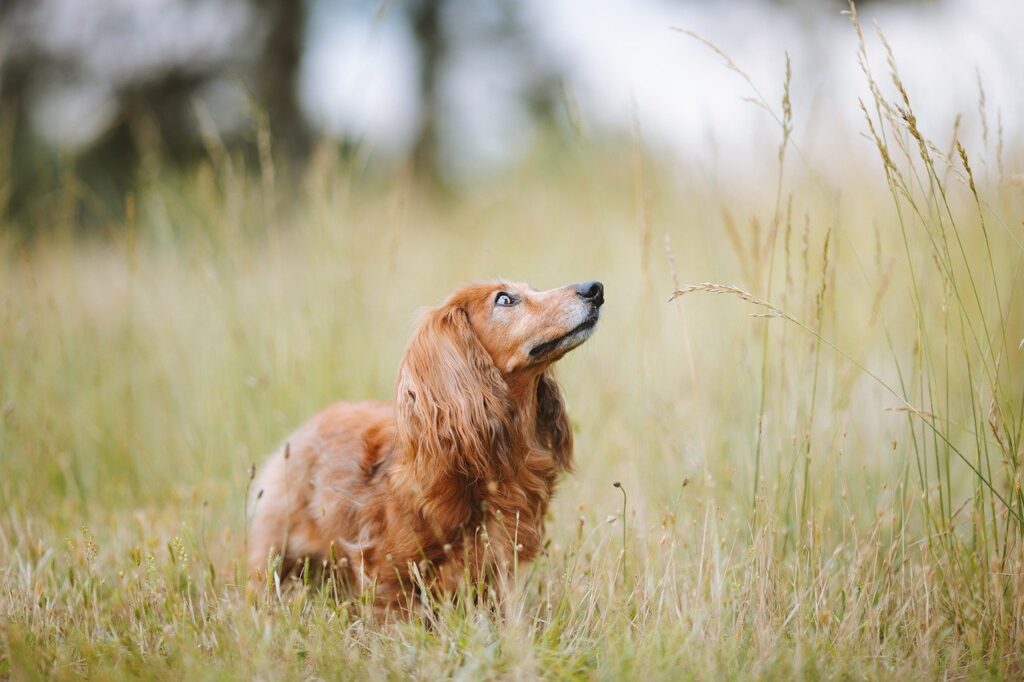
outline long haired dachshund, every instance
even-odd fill
[[[603,284],[594,281],[540,292],[526,285],[503,282],[466,286],[423,315],[405,353],[396,384],[394,402],[340,402],[325,409],[294,433],[266,464],[252,486],[248,560],[253,579],[265,579],[268,571],[288,572],[305,563],[330,568],[357,590],[372,590],[378,607],[410,608],[417,590],[451,595],[463,579],[490,583],[514,562],[530,561],[542,546],[545,516],[560,472],[572,469],[574,441],[560,391],[550,371],[552,364],[592,335],[604,300]]]

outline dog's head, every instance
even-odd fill
[[[593,281],[544,291],[536,291],[526,284],[505,282],[468,286],[454,293],[446,303],[447,307],[463,311],[474,334],[500,373],[507,378],[517,373],[547,366],[584,342],[594,332],[604,300],[604,289],[600,282]]]
[[[571,435],[558,387],[547,371],[551,364],[584,342],[594,332],[604,300],[603,284],[594,281],[540,292],[525,284],[501,283],[469,285],[453,293],[443,305],[425,313],[406,351],[396,390],[398,435],[418,451],[433,452],[438,465],[446,464],[468,475],[485,476],[495,461],[508,463],[519,412],[523,407],[510,392],[509,385],[536,378],[536,434],[566,468],[571,460]]]

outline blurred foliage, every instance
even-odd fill
[[[52,37],[66,8],[61,1],[11,0],[0,5],[0,26],[6,47],[0,67],[0,110],[6,134],[0,152],[9,159],[9,173],[0,218],[28,234],[46,224],[52,198],[62,179],[72,174],[80,184],[76,210],[82,212],[84,229],[102,228],[121,209],[127,190],[146,174],[145,166],[190,169],[214,147],[240,154],[239,160],[251,168],[273,148],[277,173],[295,174],[309,161],[314,135],[299,104],[297,88],[311,3],[291,0],[220,0],[201,7],[179,0],[157,3],[152,22],[169,13],[179,18],[165,57],[155,52],[132,66],[130,53],[107,73],[82,63],[88,50],[119,50],[124,23],[129,30],[150,31],[150,15],[143,9],[114,5],[97,7],[98,18],[81,29],[92,34],[70,41]],[[410,166],[417,176],[438,188],[445,187],[443,121],[446,114],[441,81],[455,44],[467,36],[505,46],[504,56],[521,62],[529,75],[523,94],[531,114],[541,121],[550,120],[558,101],[560,82],[555,66],[538,62],[516,3],[508,1],[484,8],[451,0],[413,0],[407,3],[356,3],[367,14],[393,13],[409,26],[416,46],[419,119],[410,153]],[[104,81],[114,111],[107,125],[69,152],[49,145],[33,131],[32,118],[42,89],[74,85],[88,79]],[[204,91],[240,79],[248,99],[243,125],[226,130],[216,128],[204,103]],[[219,31],[217,48],[192,51],[189,34],[217,20],[232,20],[237,24]],[[346,155],[357,151],[347,140],[335,142]]]

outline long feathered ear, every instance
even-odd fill
[[[549,372],[545,372],[540,378],[537,389],[537,433],[541,443],[549,449],[557,462],[562,469],[571,471],[573,466],[573,437],[571,427],[559,386]]]
[[[510,463],[512,425],[514,417],[514,407],[505,381],[477,337],[464,309],[449,305],[428,312],[421,322],[406,351],[396,389],[396,418],[399,441],[404,443],[413,457],[415,467],[425,473],[434,472],[457,473],[480,479],[490,478]]]

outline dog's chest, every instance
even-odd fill
[[[503,479],[487,482],[480,494],[480,512],[481,526],[487,529],[491,541],[509,545],[521,558],[528,559],[534,555],[542,539],[544,520],[556,485],[558,469],[550,453],[543,449],[531,450],[511,475]]]

